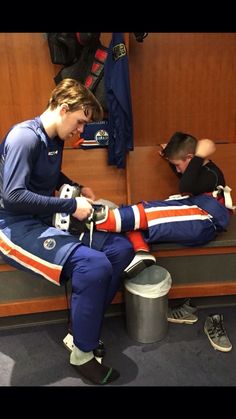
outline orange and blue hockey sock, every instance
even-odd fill
[[[96,224],[96,229],[98,230],[112,232],[126,232],[140,229],[145,230],[148,226],[145,212],[142,203],[137,203],[139,204],[115,208],[117,209],[109,209],[107,216],[105,220],[97,221]]]

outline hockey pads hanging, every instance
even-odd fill
[[[59,64],[67,66],[75,62],[79,57],[83,48],[81,44],[77,40],[76,33],[47,33],[47,38],[50,54],[51,60],[53,64]]]

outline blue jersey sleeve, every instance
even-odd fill
[[[42,142],[32,128],[19,126],[12,129],[5,140],[5,144],[2,151],[1,160],[2,189],[1,196],[3,207],[8,211],[17,213],[38,214],[36,215],[48,214],[52,214],[56,212],[60,212],[73,213],[76,209],[76,202],[74,198],[70,199],[63,199],[52,196],[45,196],[32,191],[31,184],[32,174],[33,170],[42,148]],[[58,173],[58,178],[60,174]]]

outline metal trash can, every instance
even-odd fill
[[[168,305],[168,293],[172,282],[170,274],[166,269],[157,265],[153,265],[143,270],[133,278],[125,281],[125,294],[126,316],[126,321],[127,331],[131,338],[141,343],[153,343],[162,340],[166,335],[168,331],[168,323],[167,319]]]

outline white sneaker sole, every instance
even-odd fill
[[[147,255],[143,254],[139,254],[135,255],[135,256],[129,265],[125,268],[124,272],[124,276],[131,278],[135,276],[149,266],[150,266],[156,263],[156,258],[152,255],[148,253]]]
[[[193,324],[197,322],[198,320],[198,318],[190,320],[188,319],[181,319],[167,318],[168,322],[183,324]]]

